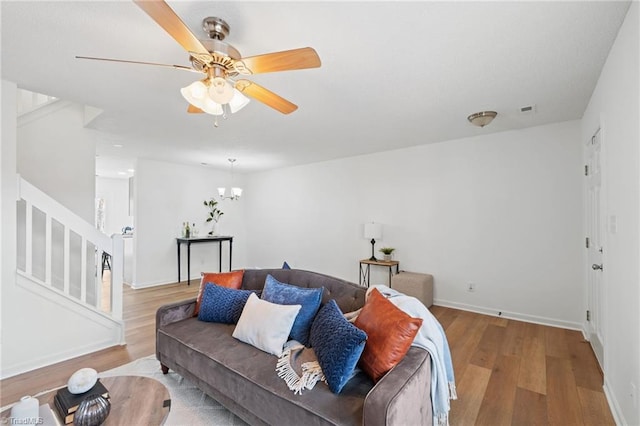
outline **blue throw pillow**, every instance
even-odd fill
[[[321,308],[314,320],[311,328],[310,337],[311,344],[327,381],[330,390],[334,393],[339,393],[352,376],[355,368],[365,347],[367,334],[346,320],[333,298]]]
[[[308,346],[309,338],[309,332],[314,318],[320,306],[324,288],[304,288],[279,282],[272,275],[267,275],[261,297],[263,300],[282,305],[301,305],[302,307],[295,320],[289,336],[302,344]]]
[[[207,322],[213,322],[229,324],[236,324],[241,316],[244,307],[249,296],[254,291],[234,289],[220,286],[213,283],[206,283],[198,315],[199,320]]]

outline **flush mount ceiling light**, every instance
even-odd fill
[[[491,123],[493,119],[497,116],[497,112],[493,111],[482,111],[469,115],[468,119],[470,123],[476,126],[483,127]]]
[[[231,196],[225,196],[226,188],[222,187],[218,187],[218,193],[222,200],[226,199],[237,200],[241,197],[243,191],[242,188],[236,187],[233,186],[233,166],[236,161],[235,158],[229,158],[228,161],[230,162],[231,174]]]

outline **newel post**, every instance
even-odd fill
[[[121,234],[113,234],[111,238],[112,240],[111,288],[112,300],[112,317],[117,320],[122,320],[123,314],[123,288],[124,266],[124,242]]]

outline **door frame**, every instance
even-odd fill
[[[607,256],[606,244],[609,221],[606,205],[607,196],[606,185],[606,168],[604,152],[606,148],[604,127],[601,121],[589,134],[584,143],[583,150],[585,169],[583,214],[584,212],[584,235],[590,239],[591,247],[586,248],[583,262],[585,274],[584,278],[585,298],[585,312],[583,332],[590,344],[602,371],[604,371],[605,360],[607,304],[606,297],[607,267]],[[590,165],[590,152],[595,136],[599,136],[600,149],[599,156],[600,177],[599,188],[599,226],[600,241],[595,241],[590,234],[590,215],[589,206],[590,176],[586,172],[586,165]],[[593,257],[591,253],[595,243],[603,249],[600,259],[603,269],[599,271],[592,270]],[[593,289],[590,274],[600,274],[599,281],[599,289]],[[597,315],[596,322],[588,319],[588,314]],[[593,328],[596,323],[598,329]]]

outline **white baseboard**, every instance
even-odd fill
[[[576,330],[583,332],[582,324],[568,321],[514,312],[511,312],[498,309],[466,304],[439,299],[434,299],[434,304],[436,305],[474,312],[491,316],[504,318],[539,324],[543,325],[563,328],[567,329]]]
[[[140,282],[130,284],[131,289],[139,289],[148,288],[166,285],[171,284],[176,284],[176,281],[167,281],[163,280],[161,281],[152,281],[144,282],[140,283]],[[196,276],[191,278],[191,280],[200,280],[200,273]],[[187,282],[184,278],[181,282],[181,284],[186,284]]]
[[[116,344],[111,340],[106,340],[101,342],[97,342],[83,347],[75,347],[68,351],[55,353],[51,353],[28,362],[17,364],[5,369],[1,372],[0,379],[4,380],[10,377],[28,372],[40,368],[50,366],[57,363],[66,361],[77,357],[95,352],[115,346],[124,346],[124,344]],[[83,367],[82,365],[77,368]]]
[[[606,376],[604,380],[603,390],[613,416],[616,425],[625,425],[629,424],[625,422],[620,407],[614,394],[610,392],[610,387],[608,383]]]

